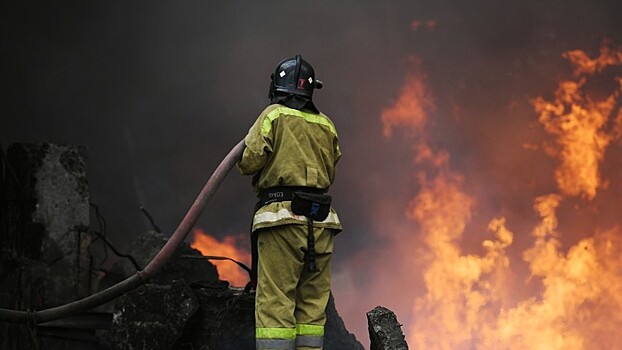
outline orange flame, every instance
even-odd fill
[[[391,136],[394,127],[402,126],[416,132],[420,132],[426,126],[427,114],[434,112],[436,108],[433,97],[427,87],[427,76],[419,68],[421,62],[418,57],[412,56],[410,60],[415,69],[407,75],[399,98],[393,107],[383,111],[381,118],[384,125],[383,131],[385,136]]]
[[[542,221],[532,233],[536,239],[533,246],[524,253],[524,258],[529,264],[533,276],[541,279],[544,289],[539,298],[531,298],[521,302],[515,307],[501,310],[496,323],[487,328],[484,337],[484,349],[613,349],[620,344],[622,337],[616,329],[622,320],[622,299],[619,295],[622,282],[619,268],[611,265],[621,260],[619,256],[611,255],[614,251],[618,253],[622,247],[619,237],[620,232],[616,227],[607,233],[584,239],[570,248],[565,256],[561,250],[561,243],[556,236],[557,220],[555,212],[562,197],[556,194],[536,198],[535,210],[541,215]]]
[[[593,74],[604,72],[607,67],[622,64],[622,51],[602,47],[599,57],[593,59],[578,49],[564,54],[574,67],[575,80],[561,81],[551,102],[539,97],[534,100],[533,106],[545,131],[554,137],[555,143],[544,148],[560,162],[553,175],[559,192],[535,197],[533,207],[540,220],[531,231],[532,244],[522,252],[522,261],[513,261],[508,251],[512,246],[515,234],[508,228],[511,224],[504,216],[490,219],[488,228],[493,237],[482,241],[482,254],[464,253],[461,243],[477,201],[464,187],[465,176],[450,169],[450,152],[433,148],[428,141],[428,116],[436,111],[436,106],[419,61],[415,59],[414,71],[407,75],[399,99],[382,113],[385,137],[391,137],[394,128],[406,129],[414,141],[415,161],[423,167],[418,175],[420,190],[408,204],[406,216],[418,225],[419,235],[405,235],[398,229],[392,252],[408,251],[404,246],[422,247],[416,260],[404,255],[405,271],[423,271],[424,292],[412,296],[412,313],[404,329],[411,347],[418,349],[531,349],[553,350],[615,349],[622,345],[622,334],[617,330],[622,323],[622,231],[618,226],[594,232],[585,232],[585,237],[564,248],[558,213],[566,200],[595,200],[599,192],[607,189],[600,170],[607,148],[613,140],[622,140],[622,110],[619,106],[622,79],[616,79],[620,87],[604,99],[596,100],[586,92],[586,85]],[[513,265],[526,264],[530,275],[524,286],[511,277],[516,274]],[[514,291],[527,289],[527,283],[538,288],[524,299]]]
[[[561,163],[554,174],[559,188],[563,194],[570,196],[581,195],[589,199],[593,199],[598,189],[603,187],[599,166],[604,157],[605,150],[613,138],[620,135],[620,111],[618,116],[617,128],[612,132],[608,132],[606,128],[617,104],[622,87],[622,80],[618,79],[620,87],[604,100],[596,101],[586,95],[583,89],[590,76],[602,71],[609,66],[622,65],[622,52],[603,47],[600,52],[600,56],[592,60],[583,51],[577,50],[571,51],[563,55],[574,65],[574,74],[577,80],[568,80],[560,82],[556,91],[554,101],[550,102],[540,97],[536,98],[534,102],[535,111],[539,113],[539,121],[544,126],[546,131],[556,137],[556,146],[547,148],[552,156],[559,156]]]
[[[199,229],[194,229],[191,247],[199,251],[205,256],[220,256],[227,257],[250,266],[250,254],[247,248],[243,244],[241,236],[227,236],[221,241]],[[232,286],[244,286],[249,280],[248,274],[239,266],[231,261],[210,260],[217,268],[220,280],[227,280]]]

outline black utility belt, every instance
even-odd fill
[[[325,193],[326,189],[321,189],[306,187],[275,187],[264,190],[260,193],[258,207],[260,207],[273,202],[292,201],[292,210],[294,214],[306,216],[308,218],[317,221],[324,221],[329,214],[332,200],[331,196]]]

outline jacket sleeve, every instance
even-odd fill
[[[265,113],[262,113],[250,129],[245,139],[245,143],[246,147],[243,152],[242,159],[238,162],[237,167],[241,174],[246,175],[252,175],[261,171],[267,162],[269,155],[273,152],[272,141],[272,131],[266,132],[262,127],[266,118]]]

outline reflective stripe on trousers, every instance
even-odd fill
[[[296,342],[296,329],[292,328],[256,328],[256,350],[295,350]]]
[[[297,324],[296,329],[296,347],[303,347],[316,348],[321,349],[323,345],[324,326],[319,325],[303,324]]]
[[[256,350],[295,350],[296,342],[294,339],[256,339]]]
[[[296,337],[295,343],[296,347],[305,347],[321,349],[323,345],[323,337],[321,336],[300,336],[300,335]]]

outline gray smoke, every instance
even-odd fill
[[[92,200],[106,218],[110,240],[122,247],[144,230],[145,220],[138,207],[145,205],[166,234],[172,232],[219,161],[241,139],[266,103],[269,74],[281,59],[299,53],[312,63],[325,88],[316,92],[316,105],[333,119],[339,131],[343,153],[333,194],[346,231],[338,238],[335,270],[361,247],[382,243],[376,231],[379,224],[370,222],[376,194],[370,195],[369,188],[387,187],[383,195],[405,203],[416,191],[416,180],[403,174],[414,170],[408,143],[399,148],[382,136],[381,112],[398,96],[411,54],[421,59],[439,108],[434,125],[439,146],[452,152],[452,166],[464,171],[478,169],[479,178],[466,180],[490,187],[473,191],[498,194],[506,184],[495,183],[495,173],[485,169],[495,161],[487,150],[500,139],[485,137],[498,127],[517,137],[532,134],[529,123],[535,121],[529,98],[554,92],[557,77],[569,69],[561,63],[560,53],[579,48],[595,53],[605,37],[622,44],[622,2],[615,0],[575,1],[562,0],[542,1],[358,1],[318,2],[288,1],[140,1],[125,2],[99,1],[3,1],[0,7],[2,45],[0,85],[0,143],[4,147],[13,142],[48,142],[86,145],[89,149],[88,173]],[[209,205],[197,226],[218,237],[248,231],[254,200],[249,179],[232,173]],[[436,22],[433,28],[412,26],[413,20]],[[451,119],[455,107],[461,108],[464,119]],[[504,114],[513,102],[516,108],[511,116]],[[483,208],[496,207],[493,200]]]

